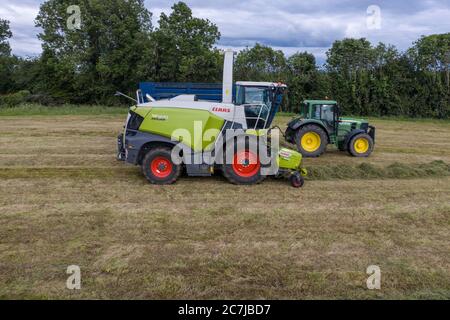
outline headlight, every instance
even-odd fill
[[[138,130],[142,123],[144,119],[143,117],[134,112],[130,111],[129,118],[127,125],[127,129],[136,130]]]

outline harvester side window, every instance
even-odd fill
[[[269,89],[265,87],[239,87],[238,90],[236,102],[239,104],[244,105],[245,114],[247,123],[247,127],[253,129],[261,129],[265,128],[266,124],[272,104],[270,93]]]
[[[244,111],[245,109],[245,114],[247,122],[247,127],[253,129],[263,129],[265,126],[265,121],[267,120],[268,116],[269,109],[264,105],[259,104],[257,105],[246,105]]]

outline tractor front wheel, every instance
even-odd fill
[[[181,173],[181,165],[178,165],[173,162],[171,156],[171,149],[167,147],[156,147],[147,152],[142,162],[142,171],[144,175],[149,182],[153,184],[157,184],[161,185],[166,184],[173,184],[177,180]]]
[[[349,153],[353,156],[358,157],[368,157],[372,153],[374,145],[373,139],[367,134],[365,133],[361,133],[363,134],[358,134],[350,140],[348,148]]]
[[[305,125],[297,131],[295,139],[298,151],[305,157],[317,157],[321,155],[326,149],[328,143],[328,139],[326,134],[323,129],[316,125]]]

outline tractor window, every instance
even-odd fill
[[[300,117],[304,118],[308,118],[308,104],[306,103],[302,103],[300,107]]]
[[[323,105],[321,109],[322,109],[321,118],[322,120],[330,122],[334,122],[334,106],[332,105]]]
[[[321,119],[321,109],[322,105],[314,105],[313,108],[313,118],[319,120]]]
[[[322,105],[321,112],[321,118],[328,130],[333,130],[335,127],[335,106],[333,105]]]

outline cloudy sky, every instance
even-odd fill
[[[365,37],[374,42],[381,41],[392,44],[403,50],[409,47],[411,43],[422,35],[450,32],[450,0],[339,0],[219,0],[187,0],[188,5],[192,8],[195,16],[209,19],[219,26],[222,36],[217,47],[230,47],[240,49],[258,42],[281,49],[288,55],[300,50],[313,53],[318,59],[319,63],[324,61],[325,53],[334,40],[350,37]],[[34,19],[43,0],[0,0],[0,18],[10,20],[14,36],[11,42],[14,54],[25,56],[33,56],[40,53],[41,47],[36,35],[39,31],[34,25]],[[161,12],[170,12],[170,8],[174,1],[154,0],[146,0],[146,6],[152,12],[155,26]]]

